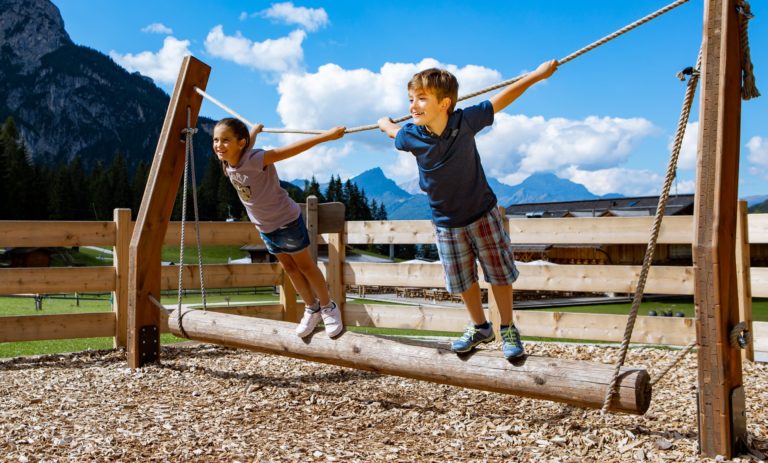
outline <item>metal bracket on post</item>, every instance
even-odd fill
[[[159,358],[159,348],[160,344],[159,339],[159,331],[157,326],[153,325],[148,325],[140,327],[139,331],[139,352],[140,362],[142,366],[149,363],[157,362]]]

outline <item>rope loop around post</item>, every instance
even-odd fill
[[[748,33],[748,23],[754,16],[751,11],[751,8],[747,0],[738,0],[736,8],[739,18],[740,47],[741,51],[742,83],[742,100],[748,100],[759,97],[761,95],[756,85],[750,49]]]

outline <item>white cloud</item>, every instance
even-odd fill
[[[344,159],[354,152],[354,142],[348,143],[342,143],[335,141],[327,144],[322,144],[298,155],[277,163],[275,165],[281,179],[285,180],[302,179],[309,179],[314,175],[320,184],[328,181],[331,174],[339,176],[344,179],[351,175],[344,167]]]
[[[680,154],[678,160],[678,169],[690,170],[696,168],[699,121],[696,122],[688,123],[683,138]],[[668,148],[671,154],[674,142],[674,136],[670,141]]]
[[[762,176],[768,179],[768,139],[758,136],[753,136],[745,145],[749,152],[748,156],[748,160],[750,164],[750,172],[753,174]]]
[[[257,70],[281,73],[298,72],[302,66],[303,60],[302,42],[306,36],[306,32],[296,29],[287,36],[276,39],[268,39],[261,42],[256,42],[242,36],[241,32],[236,32],[232,37],[224,34],[223,25],[216,25],[208,34],[205,41],[206,51],[212,55]]]
[[[314,8],[298,7],[294,6],[292,2],[275,3],[269,8],[261,12],[259,15],[288,24],[296,24],[301,26],[308,31],[314,31],[326,26],[330,22],[326,11],[322,8]]]
[[[640,118],[619,118],[590,116],[582,120],[571,120],[563,118],[546,119],[540,116],[511,115],[503,112],[496,114],[494,126],[476,138],[485,168],[492,177],[503,178],[519,172],[526,174],[543,171],[553,171],[569,166],[575,166],[581,169],[591,170],[609,168],[625,162],[633,149],[643,138],[657,131],[650,121]]]
[[[147,51],[135,54],[121,54],[115,51],[110,51],[109,55],[115,61],[131,72],[137,71],[142,74],[162,83],[169,84],[174,82],[178,76],[180,67],[184,57],[191,54],[189,48],[190,42],[187,40],[179,40],[171,36],[165,38],[163,46],[157,53]]]
[[[612,193],[620,193],[627,196],[646,196],[659,194],[664,180],[663,176],[655,172],[644,170],[639,170],[616,167],[589,171],[580,169],[574,166],[569,166],[556,173],[559,176],[584,185],[592,194],[601,195]],[[678,192],[683,193],[680,189],[678,184]]]
[[[168,35],[173,33],[173,30],[161,23],[153,23],[148,25],[140,30],[145,33],[150,33],[163,34]]]
[[[385,116],[398,117],[408,113],[408,105],[406,85],[414,73],[429,67],[444,67],[455,73],[461,85],[473,89],[500,81],[500,76],[497,71],[479,66],[466,66],[461,68],[451,65],[445,65],[428,57],[418,63],[385,63],[377,72],[366,69],[345,69],[333,63],[322,65],[315,73],[288,74],[281,76],[278,88],[280,99],[277,109],[285,126],[289,127],[322,129],[340,125],[351,127],[374,124],[379,117]],[[382,149],[393,146],[392,141],[377,130],[355,134],[356,140]]]

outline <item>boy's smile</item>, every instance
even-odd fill
[[[235,166],[239,163],[246,140],[244,139],[238,140],[231,128],[222,125],[218,125],[214,128],[213,143],[213,149],[219,160],[227,162],[231,166]]]
[[[437,96],[433,93],[423,89],[409,91],[409,109],[415,125],[424,126],[431,132],[440,136],[447,123],[448,117],[447,109],[451,102],[450,98],[445,98],[441,101],[438,101]]]

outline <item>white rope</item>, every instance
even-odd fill
[[[612,40],[689,1],[690,0],[676,0],[676,1],[606,36],[558,60],[559,65],[564,64]],[[256,125],[201,89],[195,87],[196,92],[218,106],[224,111],[241,120],[252,128]],[[457,101],[462,101],[509,85],[521,79],[528,74],[524,74],[519,76],[459,97]],[[314,129],[272,128],[264,128],[261,132],[270,133],[320,134],[326,131]],[[378,129],[378,124],[370,124],[346,129],[345,134]],[[411,119],[410,114],[391,120],[398,123]]]

